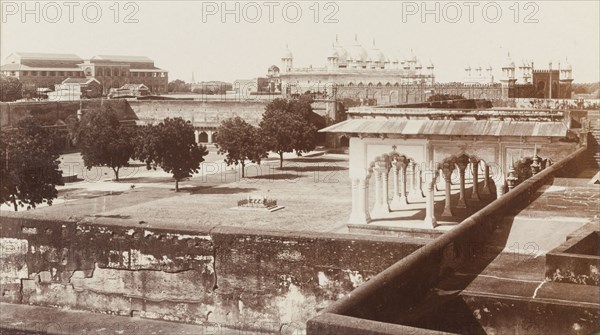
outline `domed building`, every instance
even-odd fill
[[[280,72],[276,74],[270,71],[267,77],[270,81],[279,83],[270,87],[281,87],[281,93],[286,97],[307,93],[312,93],[317,97],[327,97],[333,95],[336,88],[345,87],[359,87],[398,86],[408,84],[434,84],[434,68],[433,64],[423,67],[411,49],[411,55],[401,62],[394,56],[390,58],[377,47],[374,39],[371,46],[366,49],[361,43],[356,35],[352,44],[345,46],[341,45],[337,37],[330,47],[323,53],[326,57],[325,67],[317,67],[299,68],[293,66],[293,53],[287,46],[282,54]]]

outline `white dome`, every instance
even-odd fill
[[[368,55],[366,50],[359,44],[354,44],[356,45],[351,46],[348,51],[348,58],[358,62],[363,62],[367,59]]]
[[[368,54],[369,58],[373,61],[378,62],[382,62],[382,63],[387,61],[387,59],[381,50],[378,49],[375,44],[375,42],[373,39],[373,44],[371,48],[369,49]]]
[[[281,59],[293,59],[293,55],[292,53],[286,45],[286,48],[282,55]]]
[[[348,57],[348,53],[345,48],[344,48],[340,45],[336,43],[334,46],[335,49],[338,56],[338,62],[341,63],[345,63]]]
[[[328,58],[338,58],[339,56],[339,55],[336,49],[334,47],[329,53]]]

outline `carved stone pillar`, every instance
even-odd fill
[[[356,193],[356,202],[353,196],[353,208],[352,213],[350,219],[348,223],[357,224],[365,224],[369,223],[371,219],[368,208],[368,202],[369,204],[368,195],[368,179],[357,179],[353,181],[353,194]]]
[[[400,172],[402,168],[400,162],[395,159],[391,163],[391,172],[393,175],[393,194],[391,204],[391,206],[397,208],[403,205],[401,201],[400,188]]]
[[[475,158],[471,158],[472,174],[473,189],[471,195],[471,199],[477,201],[481,201],[481,199],[479,193],[479,162],[480,161]]]
[[[382,200],[381,199],[381,194],[382,190],[381,183],[382,175],[379,169],[375,168],[373,171],[375,176],[375,201],[373,210],[374,212],[378,212],[379,208],[380,208]]]
[[[402,165],[401,173],[400,174],[401,178],[401,182],[400,197],[401,198],[400,202],[404,204],[408,204],[407,195],[407,167],[408,165],[406,163]]]
[[[437,178],[437,174],[435,174],[432,179],[432,180],[427,182],[427,187],[425,213],[425,217],[424,221],[425,225],[430,226],[434,228],[437,226],[437,221],[434,210],[435,208],[435,186]]]
[[[491,194],[490,186],[489,182],[490,178],[490,170],[489,165],[485,164],[484,167],[484,182],[481,194],[482,194],[486,195]]]
[[[359,197],[359,203],[363,204],[360,207],[360,212],[361,218],[364,218],[364,223],[370,223],[371,219],[369,211],[369,178],[363,180],[359,180]]]
[[[463,156],[458,157],[456,163],[459,169],[460,187],[459,199],[456,208],[467,208],[466,198],[465,179],[465,172],[469,162],[469,157],[465,155],[461,155]]]
[[[376,178],[375,201],[374,212],[378,214],[390,213],[389,203],[389,199],[388,176],[389,170],[387,167],[387,162],[378,162],[373,170],[375,174]]]
[[[408,160],[403,156],[398,157],[392,161],[392,170],[394,174],[395,180],[394,185],[395,189],[398,188],[394,192],[393,198],[391,203],[394,208],[399,208],[403,206],[408,205],[406,185],[406,169],[408,164]]]
[[[416,162],[415,164],[412,160],[408,163],[408,167],[409,167],[411,172],[410,176],[408,176],[409,185],[408,189],[409,191],[408,192],[411,196],[415,194],[415,191],[414,191],[416,187],[415,177],[416,175],[415,170]]]
[[[496,192],[497,199],[501,197],[504,194],[505,182],[501,168],[499,171],[499,177],[495,180]]]
[[[351,181],[352,193],[352,205],[350,217],[348,221],[348,223],[354,223],[358,220],[359,214],[359,209],[360,205],[359,200],[359,180],[355,178],[354,177]]]
[[[447,159],[442,162],[441,166],[445,182],[445,204],[442,216],[452,217],[454,214],[451,205],[451,179],[453,171],[454,171],[456,162],[454,158],[450,158],[452,159]]]
[[[424,184],[423,172],[421,168],[419,168],[418,171],[418,180],[417,178],[418,183],[417,194],[420,198],[424,198],[426,197],[423,190],[423,182]]]

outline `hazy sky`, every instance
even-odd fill
[[[575,82],[600,82],[600,36],[599,1],[538,1],[528,2],[502,1],[465,2],[427,1],[424,9],[421,1],[315,1],[228,2],[224,5],[232,11],[222,19],[223,9],[222,1],[120,1],[116,7],[114,1],[81,2],[76,6],[69,2],[27,1],[24,9],[19,1],[2,1],[0,55],[3,64],[6,56],[15,51],[73,53],[85,58],[100,54],[144,55],[154,59],[157,66],[168,70],[170,79],[179,78],[189,82],[194,71],[196,80],[226,80],[264,76],[270,64],[280,65],[280,58],[287,43],[294,56],[294,66],[323,66],[337,33],[341,44],[352,45],[356,34],[365,49],[370,47],[374,38],[377,46],[390,58],[407,56],[411,48],[425,66],[431,60],[436,67],[437,81],[461,81],[465,65],[500,68],[506,61],[508,51],[517,65],[524,59],[533,60],[537,68],[546,68],[551,60],[555,66],[567,57],[573,68]],[[236,20],[235,5],[239,8],[239,24]],[[432,11],[424,17],[421,15],[426,8]],[[39,18],[36,23],[36,3]],[[30,14],[21,16],[27,8]],[[299,7],[302,15],[295,15]],[[263,13],[257,16],[257,7]],[[95,14],[99,7],[101,15]]]

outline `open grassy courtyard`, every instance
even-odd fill
[[[180,183],[180,191],[175,193],[175,183],[171,176],[159,169],[149,171],[139,162],[133,162],[130,167],[121,169],[119,183],[113,180],[113,171],[108,168],[85,169],[79,153],[64,155],[61,159],[63,172],[78,173],[78,181],[58,187],[59,195],[52,206],[43,205],[31,210],[20,209],[17,213],[11,212],[8,206],[2,205],[3,215],[94,222],[109,224],[186,229],[208,229],[220,225],[238,226],[270,230],[311,231],[344,231],[346,221],[351,209],[351,190],[348,174],[348,156],[343,154],[325,154],[318,152],[307,155],[313,157],[297,157],[292,154],[286,156],[283,169],[279,169],[279,161],[274,155],[260,164],[246,167],[247,178],[241,178],[240,170],[223,164],[223,157],[216,154],[216,149],[212,146],[199,174]],[[248,195],[259,195],[276,200],[284,209],[274,212],[236,209],[238,200],[246,199]]]

